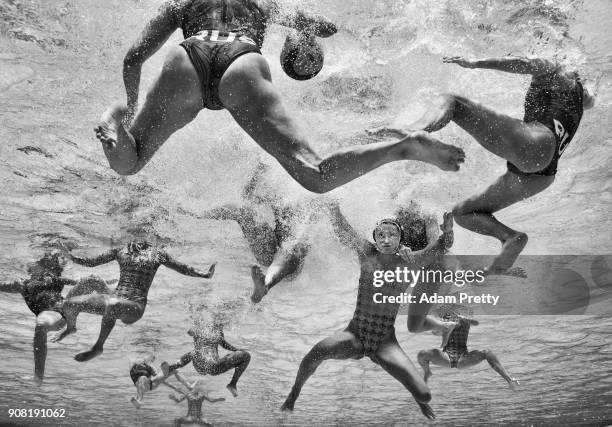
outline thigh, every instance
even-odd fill
[[[483,351],[477,350],[473,350],[463,354],[458,361],[457,368],[461,369],[470,367],[480,363],[481,362],[486,359],[486,355]]]
[[[311,349],[310,354],[319,359],[338,359],[340,360],[352,358],[361,358],[364,353],[364,347],[352,331],[344,330],[333,335],[319,342]]]
[[[458,95],[453,95],[456,101],[453,121],[472,136],[486,149],[503,158],[512,162],[534,170],[541,170],[551,161],[556,149],[556,140],[554,134],[545,126],[539,123],[526,123],[522,120],[499,113],[490,108]]]
[[[236,367],[243,363],[245,360],[244,351],[237,351],[228,354],[220,358],[214,363],[208,364],[207,369],[207,373],[210,375],[218,375]]]
[[[446,367],[450,367],[450,360],[447,354],[439,349],[431,349],[423,352],[427,360],[431,363],[437,366]]]
[[[287,171],[295,178],[318,174],[317,165],[320,159],[307,143],[307,135],[288,111],[281,98],[280,92],[272,83],[268,64],[260,54],[248,53],[236,59],[222,77],[219,89],[219,97],[238,124],[266,151],[276,158]]]
[[[112,297],[110,300],[110,304],[112,304],[112,308],[114,316],[119,319],[126,324],[130,324],[135,322],[140,319],[143,315],[145,310],[145,306],[140,303],[122,298]]]
[[[412,393],[417,395],[421,395],[429,393],[429,389],[424,381],[421,377],[417,369],[399,345],[393,333],[383,340],[372,360],[379,365],[392,376],[399,381]]]
[[[491,108],[458,95],[453,95],[456,101],[453,121],[459,126],[467,132],[479,142],[487,144],[495,144],[501,142],[505,144],[520,143],[531,138],[531,133],[528,126],[522,120],[497,112]]]
[[[149,90],[142,108],[137,114],[130,130],[136,141],[139,157],[145,162],[150,159],[163,143],[175,132],[193,120],[203,107],[202,92],[202,87],[199,77],[186,52],[181,46],[175,46],[166,58],[161,73]]]
[[[419,281],[411,291],[411,295],[414,296],[414,303],[410,303],[408,307],[408,320],[409,330],[413,327],[418,328],[423,321],[424,317],[428,315],[433,304],[428,302],[420,302],[422,295],[430,296],[438,292],[441,286],[441,283],[427,280]],[[439,269],[431,270],[426,268],[422,270],[423,274],[428,274],[432,275]],[[442,268],[440,268],[441,274],[445,274]]]
[[[455,207],[453,212],[460,215],[474,213],[494,213],[498,211],[530,197],[542,191],[552,184],[554,180],[554,176],[546,176],[530,175],[520,176],[508,171],[507,171],[483,192],[466,200]]]
[[[61,329],[65,325],[66,321],[61,314],[55,311],[45,310],[39,314],[36,318],[36,327],[43,327],[49,331],[53,331]]]
[[[74,305],[79,307],[79,310],[85,312],[93,314],[103,314],[110,299],[109,295],[103,294],[99,294],[96,293],[92,294],[84,295],[68,298],[64,302],[65,305],[73,306]]]

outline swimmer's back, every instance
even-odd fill
[[[568,142],[572,139],[578,128],[583,112],[583,89],[579,78],[575,73],[551,72],[533,76],[531,83],[525,98],[525,112],[524,119],[525,123],[539,122],[550,128],[558,139],[562,137],[558,128],[560,124],[565,131],[563,135],[567,134],[563,141]]]
[[[178,26],[182,29],[184,38],[188,38],[203,30],[217,30],[221,32],[234,32],[248,37],[255,41],[260,48],[263,43],[264,35],[272,3],[249,0],[172,0],[173,8]]]

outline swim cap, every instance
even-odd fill
[[[323,51],[321,46],[314,37],[296,37],[289,34],[285,40],[280,56],[280,60],[283,71],[290,77],[297,80],[307,80],[317,75],[322,70],[324,59]]]
[[[400,232],[400,241],[401,243],[404,239],[404,234],[402,226],[394,219],[391,218],[387,219],[383,219],[377,222],[377,223],[372,233],[373,240],[376,241],[375,233],[378,228],[384,224],[391,224],[396,226]]]

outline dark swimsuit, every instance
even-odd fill
[[[155,371],[150,365],[143,363],[137,363],[132,366],[130,370],[130,376],[134,384],[136,385],[139,378],[143,376],[147,377],[149,380],[149,390],[152,390],[152,384],[151,377],[156,375]]]
[[[467,341],[470,328],[470,323],[468,319],[460,318],[457,325],[451,333],[447,343],[443,350],[449,356],[451,368],[457,368],[458,363],[463,354],[467,353]]]
[[[508,170],[518,175],[529,175],[552,176],[556,174],[558,161],[563,152],[567,147],[577,130],[583,113],[583,88],[578,76],[576,74],[574,87],[569,87],[565,76],[555,73],[549,73],[533,77],[525,98],[525,108],[524,123],[539,122],[551,130],[555,136],[556,144],[555,152],[549,165],[540,171],[531,173],[523,172],[510,162],[507,163]]]
[[[243,54],[253,52],[261,54],[260,50],[265,30],[265,19],[263,13],[254,2],[247,0],[194,0],[181,10],[181,15],[177,17],[185,39],[181,44],[186,51],[202,83],[203,106],[208,109],[217,110],[224,108],[218,96],[218,91],[220,80],[233,61]]]
[[[358,292],[356,308],[353,317],[346,330],[354,334],[364,347],[364,356],[373,357],[377,351],[381,343],[388,337],[392,335],[395,337],[395,332],[394,325],[400,305],[388,303],[372,303],[373,299],[375,293],[380,293],[385,296],[398,296],[405,291],[408,285],[405,283],[388,283],[378,289],[372,285],[373,281],[371,277],[361,277]],[[373,247],[371,251],[377,251]]]
[[[63,296],[61,295],[64,285],[62,279],[55,277],[51,283],[47,283],[40,279],[28,279],[24,281],[24,288],[22,294],[29,309],[37,316],[44,311],[55,311],[64,316],[63,309]]]

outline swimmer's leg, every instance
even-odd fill
[[[442,336],[442,340],[441,347],[444,347],[448,341],[451,333],[457,324],[454,322],[443,321],[436,317],[428,314],[433,304],[422,302],[410,304],[408,309],[407,326],[408,330],[413,333],[419,333],[427,331],[432,331],[436,334]],[[419,282],[413,289],[410,295],[414,295],[416,301],[420,301],[421,295],[436,292],[440,289],[441,284],[437,283],[427,283]]]
[[[364,349],[361,343],[352,332],[346,331],[342,331],[317,343],[304,358],[299,367],[295,382],[289,394],[281,408],[284,411],[293,411],[295,403],[300,393],[302,388],[310,376],[312,376],[320,364],[327,359],[339,359],[358,358],[363,355]]]
[[[137,380],[135,385],[137,390],[136,396],[131,399],[132,404],[139,410],[141,406],[144,398],[145,393],[149,391],[151,383],[150,379],[145,376],[140,376]]]
[[[444,94],[438,98],[434,107],[423,118],[408,127],[416,131],[420,129],[430,132],[436,131],[444,127],[451,120],[475,138],[477,142],[490,152],[509,161],[525,172],[534,172],[544,169],[552,160],[556,147],[556,142],[553,133],[543,125],[535,123],[526,123],[521,120],[499,113],[492,109],[461,96],[453,94]]]
[[[103,353],[104,344],[115,325],[117,318],[126,324],[132,324],[141,318],[144,312],[144,306],[136,302],[113,296],[109,298],[102,319],[99,336],[96,342],[90,350],[77,354],[74,359],[81,362],[88,361]]]
[[[47,335],[48,331],[55,331],[60,329],[65,325],[65,320],[60,313],[51,310],[42,312],[36,317],[36,321],[33,344],[35,372],[34,379],[36,385],[41,385],[43,381],[44,376],[47,351]]]
[[[307,133],[300,128],[297,122],[284,106],[279,92],[272,83],[268,64],[262,56],[254,53],[248,53],[237,58],[223,75],[219,87],[219,98],[240,126],[266,151],[277,159],[290,175],[305,188],[313,192],[324,193],[353,180],[389,162],[400,160],[417,160],[433,164],[444,170],[457,171],[464,160],[464,152],[453,146],[444,144],[425,133],[415,133],[397,141],[385,141],[363,146],[355,146],[338,151],[324,158],[320,157],[309,145]]]
[[[520,385],[517,379],[511,377],[505,369],[495,354],[489,350],[473,350],[461,356],[457,366],[460,369],[471,367],[485,360],[488,362],[492,369],[496,371],[508,384],[510,388],[514,389],[516,385]]]
[[[427,383],[429,378],[433,375],[429,364],[433,364],[439,366],[446,367],[450,367],[450,361],[448,355],[439,349],[435,349],[425,350],[419,352],[417,356],[418,363],[423,367],[424,375],[423,379]]]
[[[413,396],[425,416],[430,419],[435,419],[435,415],[428,403],[431,399],[431,394],[429,388],[423,379],[422,380],[417,369],[410,360],[398,344],[394,333],[390,333],[383,340],[372,359],[375,363],[379,364],[383,369],[400,382]]]
[[[109,296],[105,294],[98,294],[96,293],[68,298],[64,301],[63,308],[64,315],[66,319],[66,328],[54,336],[51,340],[53,342],[58,342],[70,334],[76,332],[76,325],[78,314],[82,312],[93,314],[103,315],[105,311],[108,302]]]
[[[180,418],[175,419],[175,427],[179,427],[184,424],[188,425],[193,424],[194,420],[193,417],[189,416],[185,416]]]
[[[518,175],[508,171],[483,192],[460,203],[453,208],[453,215],[456,222],[463,227],[474,232],[497,238],[502,244],[502,251],[487,269],[488,274],[506,274],[524,277],[524,272],[520,269],[509,270],[520,253],[527,243],[528,238],[526,234],[512,229],[498,221],[492,214],[515,203],[533,196],[550,186],[554,180],[554,176]]]
[[[142,108],[137,114],[131,127],[127,130],[123,122],[127,112],[127,106],[118,103],[114,104],[102,114],[99,125],[95,129],[97,137],[102,143],[105,154],[112,169],[122,175],[135,174],[143,168],[166,140],[175,132],[193,120],[203,107],[201,84],[197,74],[185,50],[178,45],[172,49],[167,56],[160,75],[149,90],[146,100]]]
[[[294,273],[300,268],[308,252],[309,244],[305,242],[300,242],[289,245],[282,245],[275,254],[273,262],[268,268],[264,277],[259,266],[252,266],[252,277],[254,284],[254,291],[251,297],[252,302],[257,303],[267,294],[269,290],[285,278]]]
[[[168,364],[164,361],[161,366],[164,376],[167,376],[178,369],[183,367],[192,362],[193,358],[193,352],[189,352],[181,356],[179,360],[172,364]]]
[[[247,351],[241,350],[237,350],[219,359],[212,369],[207,372],[211,375],[218,375],[227,371],[233,368],[235,368],[234,374],[230,382],[227,386],[227,388],[235,398],[238,394],[237,389],[237,382],[248,366],[250,362],[251,356]]]

